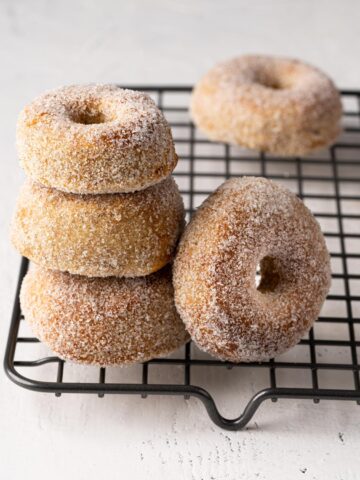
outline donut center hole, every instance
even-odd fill
[[[98,111],[86,112],[79,112],[75,115],[72,116],[72,120],[76,123],[85,125],[106,123],[105,122],[107,121],[104,114],[102,112]]]
[[[255,282],[256,288],[260,293],[264,293],[271,292],[275,291],[280,282],[281,278],[281,269],[279,261],[275,258],[270,256],[265,256],[261,260],[257,266],[255,276]]]
[[[274,90],[282,90],[288,88],[288,84],[287,86],[281,79],[274,75],[263,74],[259,74],[257,79],[257,83],[267,88]]]
[[[267,81],[263,83],[264,86],[271,89],[276,90],[280,90],[284,88],[280,83],[274,80],[270,81]]]

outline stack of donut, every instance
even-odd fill
[[[163,115],[150,97],[143,93],[123,89],[110,85],[66,86],[44,94],[25,107],[19,116],[17,132],[17,148],[21,163],[28,177],[19,195],[12,227],[12,241],[20,253],[30,259],[32,263],[21,290],[22,309],[35,334],[62,358],[85,364],[117,365],[146,360],[168,353],[187,342],[188,336],[175,308],[169,263],[173,258],[177,242],[184,225],[184,207],[177,185],[170,175],[178,162],[170,129]]]

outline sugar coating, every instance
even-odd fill
[[[340,96],[333,82],[322,72],[316,68],[297,60],[267,56],[253,55],[245,55],[219,64],[207,73],[194,88],[191,103],[191,114],[195,123],[212,140],[223,141],[279,155],[303,155],[332,143],[339,134],[342,111]]]
[[[175,309],[170,267],[166,267],[157,273],[142,278],[90,278],[47,270],[33,265],[22,283],[20,298],[22,310],[35,335],[60,357],[78,363],[105,366],[126,364],[145,361],[167,354],[183,345],[189,337]]]
[[[17,125],[17,149],[21,164],[28,176],[46,186],[53,187],[66,192],[95,194],[103,193],[130,192],[143,189],[160,181],[169,175],[176,166],[177,160],[170,128],[165,118],[152,99],[145,93],[122,89],[114,85],[91,84],[66,86],[45,93],[26,106],[20,114]]]
[[[237,362],[264,361],[282,353],[296,344],[309,329],[317,318],[330,286],[331,276],[329,255],[319,224],[302,201],[287,189],[269,180],[262,178],[247,177],[225,181],[201,206],[186,229],[180,242],[174,265],[175,302],[180,315],[192,337],[200,348],[222,359]],[[256,268],[260,263],[262,279],[258,289],[255,282]]]
[[[174,178],[170,177],[159,183],[142,191],[129,194],[80,195],[61,192],[27,180],[19,194],[11,231],[12,242],[20,253],[43,267],[83,275],[99,277],[116,275],[129,277],[146,275],[156,271],[172,260],[178,239],[184,226],[184,211],[183,202]]]

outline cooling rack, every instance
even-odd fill
[[[323,400],[344,400],[360,402],[358,351],[360,342],[360,91],[342,91],[344,114],[343,121],[344,133],[334,146],[304,158],[278,158],[228,145],[207,141],[189,120],[188,109],[191,87],[137,86],[136,89],[149,92],[163,111],[171,125],[180,161],[174,174],[182,192],[189,219],[195,208],[220,184],[227,178],[243,175],[261,175],[278,181],[297,193],[312,210],[320,222],[331,253],[333,275],[332,288],[320,316],[313,329],[289,352],[268,362],[237,365],[219,361],[204,354],[190,343],[169,358],[159,358],[134,367],[116,368],[79,367],[53,356],[31,333],[24,322],[19,303],[19,288],[28,267],[28,260],[22,259],[4,362],[5,371],[10,379],[18,385],[34,391],[55,393],[56,397],[66,393],[98,394],[99,398],[109,394],[156,395],[182,396],[188,400],[193,396],[201,401],[213,422],[224,429],[235,430],[243,428],[251,419],[261,404],[268,399],[309,399],[316,404]],[[228,408],[221,408],[217,397],[220,390],[230,396],[242,408],[230,417]]]

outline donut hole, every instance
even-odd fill
[[[266,79],[266,81],[260,82],[259,82],[261,85],[274,90],[280,90],[284,88],[280,83],[280,82],[275,79]]]
[[[86,125],[97,124],[106,123],[107,121],[106,117],[103,112],[95,110],[90,110],[92,111],[75,112],[77,113],[71,115],[71,120],[76,123]]]
[[[262,258],[257,267],[255,277],[255,284],[258,291],[262,293],[274,292],[279,284],[281,279],[281,269],[279,261],[275,258],[270,256],[266,256]]]
[[[258,289],[259,285],[260,285],[262,276],[261,275],[261,270],[260,263],[258,263],[256,268],[255,281],[256,288]]]
[[[286,89],[290,87],[290,85],[283,80],[285,79],[281,77],[276,75],[270,75],[270,74],[266,72],[266,73],[263,72],[257,75],[256,82],[257,83],[264,87],[274,90],[282,90]]]

